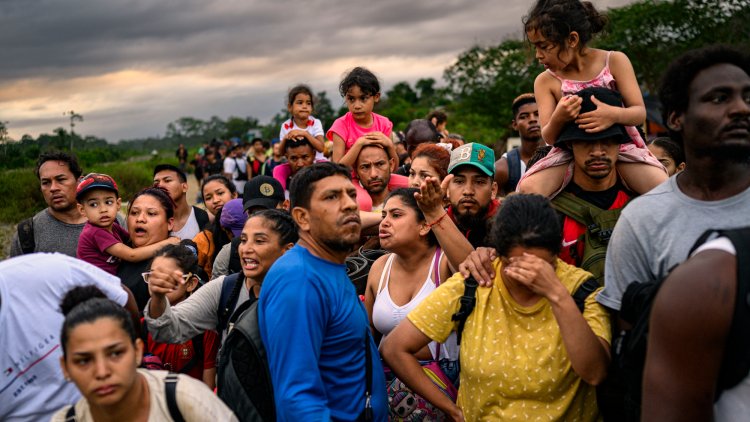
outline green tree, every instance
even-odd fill
[[[314,115],[321,120],[324,130],[330,128],[334,121],[338,116],[336,115],[331,102],[327,95],[326,91],[319,91],[316,95],[314,111]]]
[[[224,135],[227,138],[237,137],[242,139],[242,138],[246,137],[247,132],[251,129],[257,128],[259,125],[258,119],[249,116],[244,118],[234,116],[230,116],[226,122],[226,129]]]
[[[456,62],[445,70],[444,75],[453,100],[446,108],[450,116],[450,127],[452,132],[460,133],[469,140],[490,144],[509,135],[512,117],[511,106],[512,100],[518,95],[525,92],[533,92],[533,80],[543,69],[532,56],[526,42],[515,39],[508,39],[498,45],[485,47],[475,46],[460,54]]]
[[[682,0],[670,1],[644,0],[621,8],[611,9],[608,13],[610,20],[607,34],[592,45],[609,50],[620,50],[626,53],[631,60],[640,84],[645,92],[656,92],[662,73],[673,59],[687,50],[722,43],[735,45],[747,49],[750,45],[750,26],[746,25],[750,18],[750,0],[724,0],[720,2],[712,0]]]

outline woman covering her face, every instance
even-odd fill
[[[599,419],[595,386],[605,378],[609,361],[610,323],[608,311],[595,301],[596,292],[588,296],[581,311],[571,295],[593,277],[590,273],[565,263],[558,258],[562,238],[559,220],[549,201],[541,196],[517,194],[505,198],[495,218],[491,236],[497,256],[493,263],[495,274],[492,286],[476,288],[476,306],[466,320],[460,339],[460,386],[457,403],[453,403],[434,386],[421,370],[414,355],[432,341],[444,342],[458,327],[452,317],[458,311],[465,288],[463,275],[456,274],[420,303],[384,340],[381,351],[385,361],[409,387],[456,420],[485,420],[536,419],[594,421]]]

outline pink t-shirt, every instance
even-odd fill
[[[279,181],[285,192],[285,198],[289,200],[289,193],[287,183],[291,174],[292,170],[291,166],[287,163],[284,163],[274,167],[272,175],[278,181]],[[325,162],[329,160],[324,159],[322,160],[316,160],[315,163]]]
[[[345,142],[345,153],[349,151],[356,141],[358,139],[365,134],[373,132],[381,132],[386,136],[390,137],[393,125],[390,119],[372,112],[373,123],[370,127],[366,128],[360,126],[355,122],[351,112],[347,112],[345,115],[336,119],[332,126],[328,131],[326,135],[328,140],[333,140],[334,133],[340,136]]]
[[[129,233],[116,222],[112,225],[112,233],[103,228],[95,226],[87,221],[79,237],[77,252],[77,257],[111,274],[116,275],[117,269],[120,262],[119,258],[110,255],[105,252],[106,249],[118,243],[123,243],[129,239]]]

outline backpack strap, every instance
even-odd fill
[[[208,225],[209,221],[208,213],[204,210],[198,207],[194,206],[193,207],[193,208],[196,220],[200,230],[203,231],[207,225]]]
[[[230,248],[230,254],[228,266],[228,270],[229,274],[239,273],[242,269],[238,249],[240,238],[235,236],[231,241]]]
[[[17,229],[18,237],[22,252],[25,254],[33,253],[35,250],[34,229],[33,224],[33,217],[29,217],[18,224]]]
[[[473,311],[476,304],[476,290],[478,286],[478,282],[471,276],[464,280],[464,293],[460,298],[460,308],[456,313],[452,315],[452,321],[458,321],[457,334],[457,344],[460,345],[463,330],[467,319]]]
[[[177,395],[176,391],[177,383],[179,380],[178,375],[174,373],[169,373],[165,379],[165,388],[167,405],[170,415],[174,422],[185,422],[177,403]]]
[[[76,419],[75,404],[72,404],[68,409],[65,415],[65,422],[76,422],[77,418]]]
[[[720,235],[725,236],[730,239],[736,249],[737,273],[737,293],[731,326],[727,338],[726,345],[717,383],[717,400],[722,391],[733,387],[745,378],[750,371],[750,227],[740,229],[719,231]]]
[[[551,203],[554,208],[560,212],[572,218],[589,229],[593,223],[593,219],[591,214],[591,210],[605,211],[568,192],[563,191],[554,198]]]
[[[227,326],[230,317],[238,301],[240,291],[243,283],[239,280],[241,273],[235,273],[224,278],[219,302],[217,312],[218,319],[217,330],[220,333],[224,331]]]
[[[592,277],[579,286],[572,295],[573,298],[580,312],[583,313],[585,306],[585,301],[594,291],[600,287],[600,285],[596,278]]]
[[[141,321],[141,337],[140,337],[144,344],[145,351],[147,352],[148,350],[148,334],[149,334],[147,322],[146,322],[145,318],[142,318]]]
[[[357,420],[369,421],[373,421],[374,417],[371,400],[372,394],[373,375],[372,372],[372,355],[370,345],[370,338],[371,334],[369,326],[365,328],[365,338],[364,342],[365,346],[365,358],[366,356],[365,365],[366,365],[365,372],[365,407],[361,419]]]
[[[520,160],[521,162],[520,152],[518,148],[514,148],[507,152],[506,159],[507,164],[508,168],[508,178],[503,188],[506,194],[515,191],[517,185],[520,180],[521,174],[521,169]]]

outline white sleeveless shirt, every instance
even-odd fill
[[[374,326],[383,336],[387,336],[408,314],[412,310],[437,288],[440,278],[439,268],[443,255],[438,247],[430,263],[430,268],[427,278],[418,292],[408,303],[399,306],[394,303],[389,292],[390,273],[395,254],[389,255],[381,275],[378,286],[378,290],[373,307],[372,317]],[[456,341],[456,334],[452,333],[441,347],[439,359],[458,360],[458,347]],[[435,357],[437,343],[431,341],[429,348],[433,357]],[[433,282],[433,272],[435,276]]]

